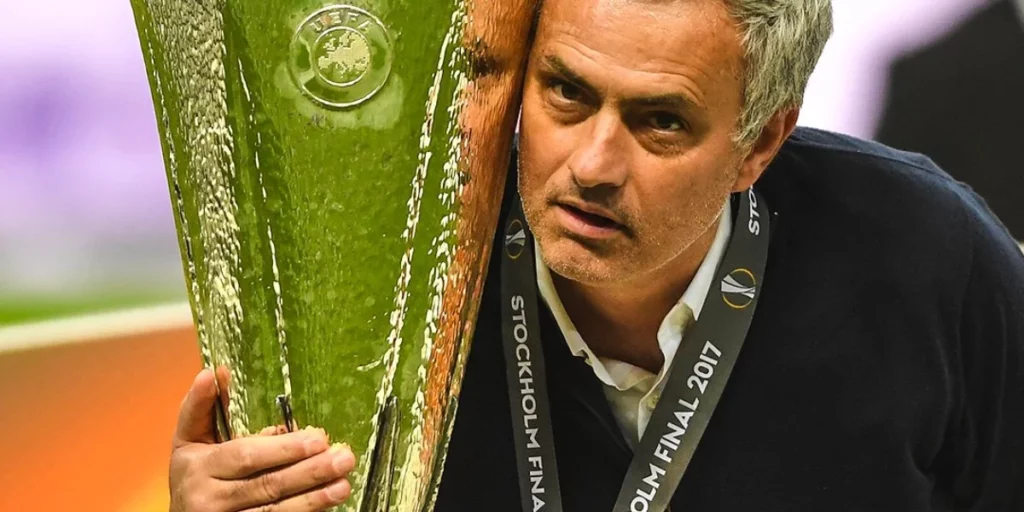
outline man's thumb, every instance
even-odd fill
[[[216,442],[215,423],[215,409],[217,401],[217,388],[214,378],[214,374],[211,370],[205,369],[196,376],[190,389],[181,404],[174,442],[175,447],[188,443],[205,443],[210,444]]]

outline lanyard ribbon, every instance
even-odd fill
[[[671,364],[663,394],[638,445],[612,512],[661,512],[665,511],[690,462],[728,380],[748,332],[760,294],[769,246],[769,210],[762,197],[751,189],[742,194],[731,241],[716,274],[720,289],[711,288],[704,303],[700,321],[687,332]],[[516,194],[516,202],[507,219],[501,267],[501,280],[503,305],[502,334],[522,506],[524,512],[563,512],[539,322],[532,238],[525,222],[521,204]]]

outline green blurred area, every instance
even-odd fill
[[[107,312],[130,308],[151,306],[186,300],[184,293],[173,293],[166,290],[119,290],[117,291],[106,291],[88,295],[55,296],[49,295],[5,297],[0,296],[0,326],[5,326],[87,314]]]

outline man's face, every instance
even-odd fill
[[[545,262],[555,273],[582,283],[594,285],[621,283],[640,278],[680,258],[695,242],[715,226],[723,205],[734,186],[742,157],[731,139],[742,105],[742,51],[737,30],[721,0],[546,0],[528,67],[521,120],[520,189],[528,221],[539,242]]]

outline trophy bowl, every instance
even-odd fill
[[[131,0],[152,91],[189,296],[205,367],[217,368],[222,404],[218,429],[221,439],[251,435],[271,425],[323,427],[334,440],[348,442],[360,460],[350,479],[354,491],[344,511],[430,511],[440,477],[505,181],[535,0],[365,0],[342,5],[300,0]]]

